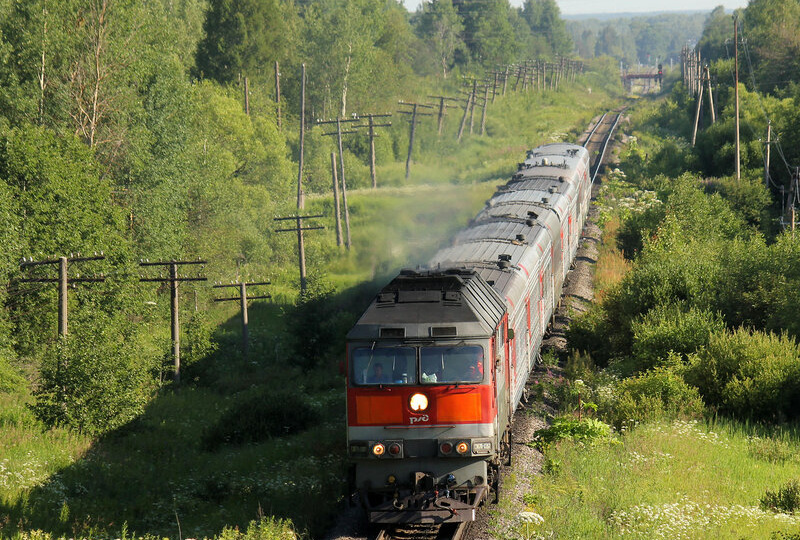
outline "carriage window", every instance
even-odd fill
[[[421,383],[478,383],[483,381],[484,371],[484,358],[482,346],[455,346],[453,347],[422,347],[420,356],[421,366]]]
[[[415,349],[411,347],[378,347],[372,348],[365,347],[355,349],[352,354],[352,363],[353,369],[352,376],[354,383],[364,385],[397,384],[416,384],[416,358]]]

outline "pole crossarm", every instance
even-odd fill
[[[68,257],[64,256],[54,259],[36,261],[32,259],[23,259],[20,263],[21,269],[47,265],[58,265],[58,278],[21,278],[19,282],[30,283],[58,283],[59,292],[58,299],[58,334],[65,337],[68,333],[68,291],[70,283],[97,283],[106,281],[105,275],[98,276],[94,274],[90,277],[82,277],[78,274],[70,279],[68,275],[68,263],[104,260],[106,257],[101,251],[100,254],[95,253],[90,256],[85,256],[72,254]]]
[[[324,214],[304,215],[275,217],[273,221],[284,221],[293,220],[296,222],[296,226],[292,228],[277,229],[273,232],[295,232],[298,237],[298,250],[301,290],[305,292],[307,283],[306,276],[305,253],[302,231],[323,229],[326,227],[320,226],[303,227],[302,221],[305,219],[312,219],[324,217]]]

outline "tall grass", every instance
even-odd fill
[[[618,215],[614,215],[606,220],[603,226],[603,234],[594,275],[594,298],[596,303],[601,303],[605,297],[607,291],[622,280],[624,276],[631,267],[631,263],[627,260],[617,246],[616,238],[621,222]]]
[[[760,508],[760,501],[767,490],[775,491],[788,480],[800,478],[800,460],[796,457],[800,442],[796,436],[768,439],[791,448],[793,457],[777,461],[765,458],[764,453],[756,449],[764,445],[764,439],[755,438],[753,431],[740,424],[724,422],[708,425],[694,422],[676,421],[640,426],[618,437],[616,443],[592,446],[566,440],[548,448],[546,458],[552,465],[547,473],[534,479],[531,493],[526,498],[528,509],[538,512],[545,520],[539,531],[545,537],[568,538],[631,538],[708,539],[771,538],[773,534],[795,532],[800,528],[800,516],[778,514]],[[498,537],[511,538],[524,530],[522,523],[496,531]]]

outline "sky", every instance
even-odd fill
[[[556,0],[563,15],[641,12],[672,11],[710,11],[719,5],[723,5],[729,10],[746,6],[748,0],[603,0]],[[404,5],[410,10],[415,10],[422,0],[403,0]],[[521,6],[524,0],[509,0],[513,6]]]

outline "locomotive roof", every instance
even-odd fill
[[[404,270],[379,292],[366,311],[348,334],[348,339],[378,340],[382,339],[428,339],[434,336],[460,337],[490,336],[505,311],[504,301],[490,285],[473,269],[462,268],[443,270]]]

